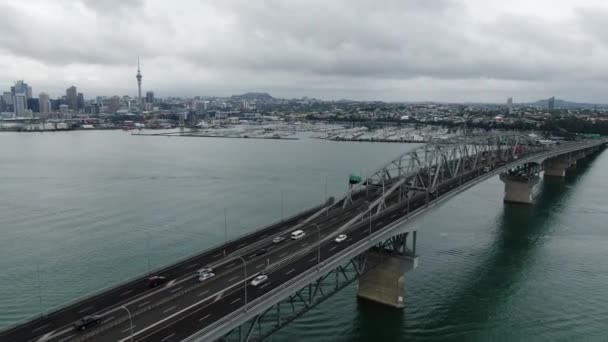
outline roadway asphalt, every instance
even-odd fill
[[[28,329],[24,327],[10,331],[0,335],[0,341],[58,341],[62,342],[81,337],[81,333],[71,329],[71,324],[80,317],[89,314],[102,314],[102,325],[107,325],[110,321],[122,319],[128,313],[119,306],[124,305],[133,312],[146,308],[146,303],[157,303],[165,298],[179,294],[182,288],[188,288],[198,283],[194,276],[195,270],[210,263],[216,263],[222,260],[229,260],[232,256],[237,255],[239,250],[248,245],[267,238],[283,231],[287,236],[291,231],[292,227],[303,220],[312,213],[307,213],[270,227],[252,236],[245,237],[248,241],[243,246],[243,238],[235,242],[228,248],[228,257],[224,259],[223,248],[217,248],[172,267],[163,272],[158,272],[154,274],[166,276],[168,280],[174,280],[151,291],[147,286],[147,277],[131,285],[112,290],[100,298],[81,303],[74,309],[65,311],[56,316],[39,323],[39,326]],[[322,226],[330,222],[341,223],[348,219],[351,211],[359,210],[359,205],[363,205],[360,197],[354,202],[358,205],[343,210],[339,203],[326,215],[322,215],[312,222]],[[227,269],[233,267],[236,261],[228,263]],[[252,258],[254,253],[249,253],[247,259]],[[340,219],[336,217],[346,217],[346,219]],[[271,248],[275,247],[270,242]],[[220,267],[217,272],[222,272]],[[216,278],[220,279],[221,273]]]
[[[50,314],[41,319],[37,319],[14,328],[0,333],[0,341],[34,341],[45,335],[72,323],[83,316],[102,311],[128,301],[133,298],[150,291],[147,280],[149,276],[145,275],[137,279],[110,289],[90,298]],[[317,207],[303,212],[291,218],[245,236],[224,246],[220,246],[193,256],[188,259],[155,272],[154,275],[161,275],[169,279],[175,279],[192,272],[194,268],[203,266],[209,263],[219,261],[224,258],[224,249],[227,256],[246,246],[266,238],[290,227],[307,218],[321,208]]]

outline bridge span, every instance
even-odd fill
[[[606,140],[578,141],[552,146],[540,145],[525,135],[503,134],[462,137],[428,144],[397,157],[351,188],[343,198],[331,201],[233,241],[153,272],[167,278],[167,282],[153,289],[148,288],[147,276],[141,276],[0,332],[0,341],[45,341],[54,342],[77,341],[205,341],[224,340],[257,341],[265,338],[358,279],[358,297],[397,308],[405,306],[405,273],[417,267],[418,255],[416,250],[417,234],[408,223],[476,184],[496,175],[505,183],[505,201],[530,205],[533,199],[533,189],[542,171],[546,177],[562,177],[575,168],[577,160],[594,156],[606,146]],[[100,322],[82,331],[75,330],[71,324],[83,315],[99,315]],[[207,265],[214,269],[215,276],[201,282],[195,274],[195,270]],[[255,287],[250,281],[263,273],[268,279]],[[291,240],[290,233],[300,229],[305,233],[302,238]],[[284,241],[272,242],[275,237],[284,237]],[[346,236],[339,242],[335,239],[340,235]]]

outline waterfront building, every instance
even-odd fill
[[[71,88],[66,89],[66,101],[70,110],[77,111],[78,109],[78,97],[77,88],[74,86],[69,87]]]
[[[17,93],[13,98],[14,107],[15,111],[15,116],[17,117],[21,117],[25,115],[26,114],[27,106],[27,98],[25,93]]]

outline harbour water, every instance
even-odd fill
[[[214,245],[321,202],[326,196],[342,194],[346,190],[349,173],[366,174],[416,144],[351,143],[302,138],[298,141],[132,136],[124,131],[77,131],[50,133],[0,133],[0,307],[1,327],[78,297]],[[406,308],[401,312],[357,300],[354,284],[271,337],[270,341],[327,341],[562,340],[604,340],[608,307],[608,268],[606,264],[608,236],[608,182],[604,176],[608,165],[607,152],[587,163],[580,163],[576,173],[564,181],[540,182],[533,206],[505,205],[502,201],[503,184],[495,177],[462,194],[413,224],[418,228],[419,268],[407,275]]]

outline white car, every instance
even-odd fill
[[[285,240],[285,237],[279,236],[276,237],[271,241],[275,244],[277,244]]]
[[[201,273],[199,276],[199,281],[201,281],[201,282],[211,278],[215,276],[215,274],[213,273]]]
[[[297,230],[291,233],[291,239],[296,240],[302,238],[306,235],[304,231],[300,230]]]
[[[251,282],[251,285],[255,287],[256,287],[265,282],[268,280],[268,276],[264,274],[256,276]]]
[[[334,241],[338,243],[345,241],[347,239],[347,235],[343,234],[341,234],[336,237]]]

